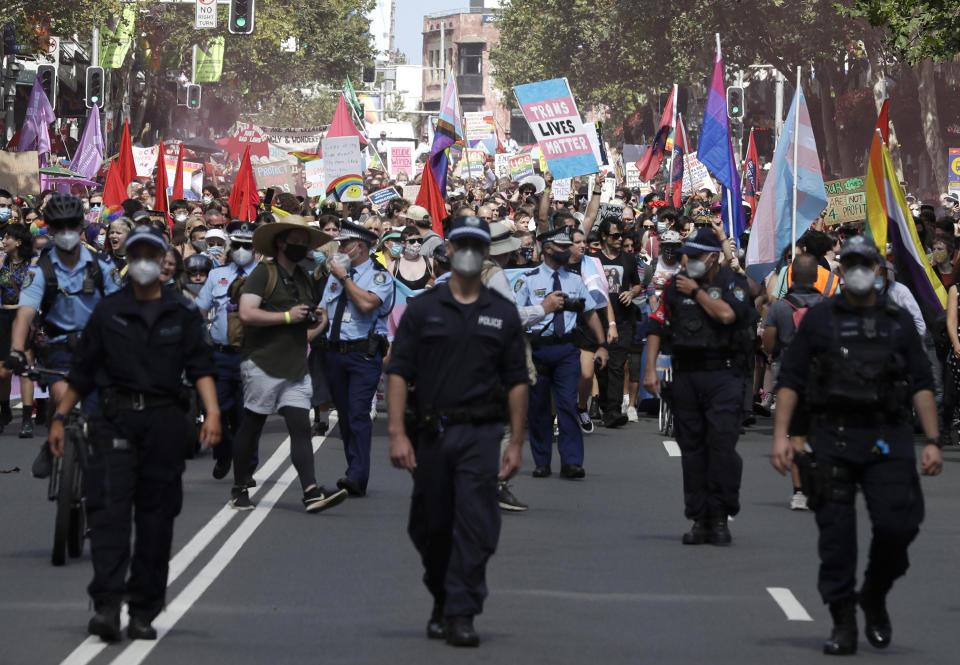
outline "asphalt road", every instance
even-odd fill
[[[375,423],[374,464],[369,495],[317,515],[304,514],[281,423],[272,418],[264,432],[254,511],[238,515],[226,507],[230,482],[212,480],[210,456],[187,462],[184,510],[177,520],[167,610],[156,619],[161,640],[105,646],[84,632],[91,609],[84,589],[91,576],[89,553],[59,569],[49,564],[54,506],[45,500],[46,483],[30,477],[29,466],[41,438],[22,442],[13,427],[0,436],[0,470],[21,469],[0,475],[0,664],[290,664],[338,663],[342,665],[448,663],[731,663],[809,663],[823,658],[819,648],[831,625],[816,590],[816,532],[812,514],[788,511],[790,484],[771,469],[767,458],[772,420],[763,420],[740,440],[744,469],[741,513],[731,524],[735,542],[728,548],[681,546],[679,537],[689,524],[683,519],[679,461],[652,420],[587,436],[585,481],[531,478],[529,451],[524,472],[512,483],[517,496],[532,506],[526,513],[504,515],[499,549],[488,569],[490,596],[476,623],[482,642],[478,650],[457,650],[423,636],[432,601],[422,584],[419,560],[405,532],[411,478],[389,466],[383,417]],[[890,594],[894,641],[884,653],[861,640],[858,663],[957,663],[956,627],[960,618],[960,583],[955,572],[959,554],[960,449],[947,450],[944,475],[923,481],[928,516],[911,551],[912,569]],[[331,485],[345,468],[340,440],[314,439],[319,480]],[[861,560],[865,557],[869,525],[860,499]]]

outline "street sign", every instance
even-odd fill
[[[196,6],[195,29],[215,29],[217,26],[217,11],[216,0],[196,0]]]

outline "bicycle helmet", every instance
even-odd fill
[[[682,239],[680,235],[677,231],[671,230],[667,230],[662,233],[660,237],[660,244],[663,245],[673,244],[674,245],[678,245],[682,244]]]
[[[213,262],[209,257],[203,254],[194,254],[184,259],[184,268],[187,275],[200,273],[207,274],[213,269]]]
[[[82,223],[84,216],[84,211],[81,203],[79,199],[71,195],[56,193],[49,198],[43,211],[44,221],[49,225],[64,225],[70,223]]]

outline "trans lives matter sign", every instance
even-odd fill
[[[548,167],[555,178],[569,178],[598,172],[599,168],[595,154],[581,119],[566,78],[514,86],[514,90],[517,100],[547,162]]]

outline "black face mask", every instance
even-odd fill
[[[533,259],[534,251],[534,246],[524,246],[519,248],[519,253],[525,260],[529,261]]]
[[[308,249],[305,245],[292,244],[288,243],[285,247],[283,251],[285,257],[294,263],[298,263],[306,257]]]
[[[668,248],[662,248],[661,253],[664,259],[670,262],[674,262],[677,258],[676,249],[672,247]]]
[[[570,248],[565,250],[553,250],[551,255],[555,261],[559,262],[562,265],[566,265],[569,261],[571,257],[571,252]]]

